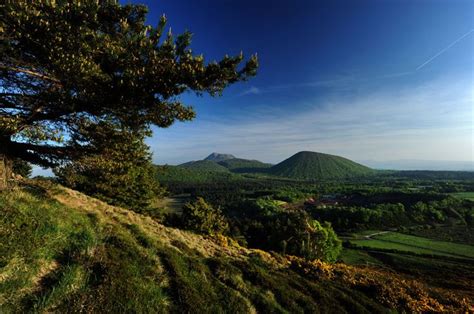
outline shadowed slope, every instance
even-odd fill
[[[240,173],[247,173],[258,172],[264,169],[270,168],[273,165],[256,160],[251,160],[238,158],[234,158],[219,162],[219,164],[225,167],[233,172]]]
[[[213,161],[207,160],[200,160],[198,161],[193,161],[184,163],[179,165],[179,167],[195,170],[199,171],[203,171],[224,172],[228,172],[227,168]]]

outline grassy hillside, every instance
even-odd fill
[[[250,160],[238,158],[232,158],[234,159],[229,159],[219,162],[219,164],[230,170],[234,172],[241,173],[251,173],[260,171],[263,169],[269,168],[273,165],[256,160]]]
[[[345,178],[369,175],[373,173],[374,170],[342,157],[327,154],[312,152],[300,152],[274,166],[269,169],[269,173],[280,176],[298,179],[313,180],[328,180]]]
[[[186,312],[201,313],[229,311],[237,313],[260,312],[300,312],[369,313],[386,312],[389,307],[404,311],[467,311],[469,304],[461,295],[456,295],[442,289],[433,290],[420,282],[378,268],[348,266],[341,264],[330,265],[318,261],[310,262],[294,257],[286,257],[257,250],[247,249],[224,237],[210,238],[163,226],[152,219],[121,208],[111,206],[77,192],[48,182],[25,182],[22,188],[0,193],[0,313],[29,311],[48,312]]]
[[[196,170],[199,171],[205,171],[224,172],[228,172],[227,168],[221,165],[216,162],[208,160],[201,160],[197,161],[193,161],[185,163],[179,165],[179,167]]]

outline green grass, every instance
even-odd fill
[[[460,244],[449,242],[439,241],[426,238],[392,232],[391,232],[375,236],[370,239],[358,240],[352,240],[351,243],[357,246],[366,248],[375,249],[396,250],[402,252],[408,252],[420,254],[448,256],[462,258],[467,258],[474,259],[474,247],[469,245]]]
[[[458,198],[472,200],[470,201],[474,201],[474,192],[459,192],[455,193],[452,193],[450,194]]]
[[[44,311],[73,312],[88,309],[100,312],[106,311],[121,312],[132,310],[142,312],[164,308],[168,298],[162,287],[162,279],[157,271],[159,267],[156,259],[149,255],[132,234],[112,223],[99,224],[97,217],[88,213],[71,209],[36,191],[16,191],[0,193],[0,273],[0,312],[14,312],[27,310]]]

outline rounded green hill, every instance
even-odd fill
[[[310,180],[328,180],[362,176],[371,175],[374,171],[372,169],[345,158],[338,156],[315,152],[305,151],[297,153],[291,157],[274,166],[269,169],[270,174],[297,179]]]

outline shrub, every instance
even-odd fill
[[[269,242],[263,245],[268,247],[268,249],[277,250],[283,253],[303,257],[310,260],[315,259],[320,259],[329,262],[335,262],[342,249],[342,243],[339,239],[329,223],[322,224],[312,218],[303,210],[298,212],[289,212],[283,213],[273,220],[268,223],[265,228],[269,234]]]
[[[214,208],[210,205],[202,198],[198,197],[196,201],[187,203],[183,207],[182,220],[184,228],[204,234],[219,234],[228,231],[228,224],[220,209],[218,208]]]

